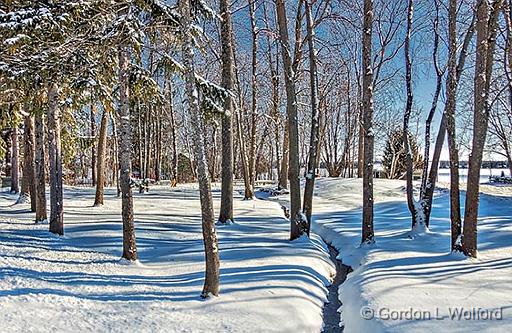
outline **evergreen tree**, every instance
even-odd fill
[[[403,132],[401,129],[397,129],[390,134],[385,145],[382,164],[383,164],[385,177],[389,179],[404,179],[407,171],[406,160],[406,154],[403,142]],[[413,164],[413,170],[419,170],[423,165],[423,159],[419,151],[419,150],[416,138],[409,133],[409,141]]]

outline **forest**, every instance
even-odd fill
[[[8,309],[0,322],[16,331],[75,331],[256,332],[423,332],[429,330],[481,329],[500,314],[503,320],[492,331],[512,330],[509,275],[512,271],[512,137],[512,0],[0,0],[0,185],[0,307]],[[382,309],[410,309],[424,314],[446,305],[448,319],[454,307],[475,308],[488,316],[469,321],[386,318]],[[19,309],[43,306],[62,323],[38,326],[38,315],[24,323]],[[152,305],[141,322],[129,326],[129,317],[143,310],[146,303]],[[97,326],[89,323],[83,305],[99,310]],[[446,302],[433,295],[439,286],[452,292]],[[110,322],[110,314],[118,311],[125,322]],[[186,312],[187,324],[174,314],[172,309]],[[80,318],[69,327],[67,311]],[[408,281],[424,285],[425,296],[415,288]],[[502,286],[503,294],[494,294],[492,285]],[[288,317],[300,317],[296,323],[282,323]],[[391,290],[393,285],[405,285],[403,290]],[[226,313],[225,323],[214,319]],[[473,288],[487,294],[473,296]],[[239,309],[230,303],[243,302]],[[245,307],[259,310],[245,313]]]

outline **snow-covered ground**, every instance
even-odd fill
[[[0,331],[17,332],[319,332],[322,325],[322,309],[326,296],[326,285],[334,272],[324,245],[315,235],[311,241],[303,238],[293,242],[288,241],[289,224],[277,203],[259,200],[243,201],[238,196],[235,201],[236,224],[219,228],[221,263],[221,296],[204,301],[199,296],[202,288],[204,263],[198,191],[190,185],[175,189],[154,187],[145,195],[135,194],[135,218],[140,265],[123,265],[119,263],[122,245],[122,228],[120,220],[120,200],[114,197],[113,190],[107,190],[105,207],[92,208],[94,190],[85,188],[65,188],[65,234],[63,238],[49,235],[46,225],[34,225],[27,205],[12,205],[16,198],[5,192],[0,193]],[[219,190],[214,192],[215,204],[219,203]]]
[[[174,189],[154,186],[149,194],[136,195],[135,204],[137,236],[141,265],[119,265],[121,249],[120,201],[113,197],[113,190],[108,190],[106,206],[92,209],[93,190],[84,188],[65,188],[66,237],[49,236],[46,225],[34,225],[27,205],[12,205],[16,198],[4,192],[0,193],[0,326],[12,332],[81,332],[85,331],[104,332],[319,332],[322,324],[322,308],[333,267],[318,234],[340,250],[340,259],[355,269],[340,288],[341,311],[346,333],[363,332],[512,332],[512,191],[510,186],[483,185],[484,193],[481,197],[479,228],[479,259],[468,259],[450,253],[449,201],[447,191],[439,191],[435,199],[430,233],[412,239],[408,237],[410,219],[406,204],[403,182],[376,179],[375,184],[375,216],[376,244],[360,248],[362,188],[359,179],[325,179],[317,179],[314,206],[313,239],[288,242],[289,226],[278,203],[260,200],[244,201],[238,196],[235,201],[237,224],[219,228],[221,255],[221,297],[203,301],[199,297],[203,281],[203,258],[197,189],[189,185]],[[216,189],[213,196],[217,205],[220,193]],[[286,201],[286,195],[271,200]]]
[[[403,182],[376,179],[375,184],[375,218],[376,244],[360,248],[362,187],[359,179],[318,179],[314,207],[314,231],[340,250],[340,258],[344,263],[353,267],[354,271],[340,288],[341,311],[346,333],[363,332],[512,332],[512,200],[510,188],[496,191],[487,188],[488,192],[501,194],[482,194],[480,201],[479,236],[479,259],[468,259],[450,253],[449,197],[445,191],[439,192],[435,198],[430,233],[413,239],[407,237],[411,222],[406,203]]]

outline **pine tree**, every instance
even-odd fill
[[[391,179],[405,179],[407,171],[406,158],[403,136],[403,130],[399,129],[392,131],[387,140],[384,148],[382,164],[386,178]],[[411,153],[413,164],[413,170],[419,170],[423,165],[423,159],[419,151],[417,141],[415,137],[410,134],[408,135],[409,141],[409,146]]]

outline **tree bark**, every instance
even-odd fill
[[[289,137],[289,157],[288,176],[290,184],[290,221],[291,223],[290,236],[291,241],[297,238],[304,232],[303,220],[301,210],[300,176],[299,149],[297,98],[296,92],[295,75],[292,60],[290,53],[290,46],[288,34],[286,11],[284,0],[276,0],[277,16],[285,77],[285,82],[287,101],[287,109]],[[302,10],[299,1],[298,12]]]
[[[249,0],[249,9],[251,29],[252,45],[252,58],[251,62],[252,66],[251,87],[252,87],[251,98],[251,111],[250,134],[250,144],[248,157],[249,161],[249,175],[252,195],[254,196],[255,183],[256,177],[256,149],[257,141],[256,137],[257,123],[257,115],[258,105],[257,101],[258,95],[258,84],[257,71],[258,59],[257,55],[258,49],[258,33],[256,25],[256,13],[255,0]]]
[[[168,98],[169,106],[170,123],[172,138],[171,142],[172,144],[172,160],[171,165],[172,173],[171,186],[173,187],[177,186],[178,180],[178,162],[177,139],[177,128],[174,109],[173,100],[172,83],[170,77],[168,80],[168,88],[169,100]]]
[[[446,109],[445,109],[448,138],[450,159],[450,203],[451,211],[450,215],[451,219],[451,244],[452,250],[455,249],[456,243],[460,235],[461,231],[460,195],[459,191],[458,150],[456,145],[455,136],[456,92],[457,87],[456,70],[457,34],[456,24],[457,16],[457,0],[450,0],[449,7],[449,36],[448,70],[446,94]]]
[[[372,34],[373,12],[373,0],[364,0],[363,38],[362,45],[363,45],[362,62],[364,74],[363,75],[363,129],[364,133],[363,148],[364,153],[363,156],[364,163],[363,172],[363,202],[362,225],[362,243],[374,243],[373,212],[373,171],[374,143],[373,120],[373,83],[372,54]]]
[[[19,137],[18,130],[17,126],[13,126],[11,134],[11,187],[10,192],[17,195],[20,191],[19,176]]]
[[[45,142],[44,137],[44,127],[43,116],[41,113],[37,113],[35,117],[35,175],[36,193],[36,214],[35,223],[47,222],[46,196],[45,189],[46,182],[45,181],[46,177],[45,166],[45,157],[44,146]]]
[[[123,251],[122,258],[132,262],[138,260],[133,213],[133,198],[132,189],[130,185],[132,167],[131,164],[132,135],[131,130],[129,101],[129,61],[127,47],[121,44],[118,55],[119,59],[119,91],[120,95],[119,118],[120,140],[118,152],[120,173],[120,186],[122,198],[123,243]]]
[[[50,83],[48,90],[48,101],[49,105],[48,118],[48,131],[49,153],[50,175],[50,222],[49,229],[51,233],[62,235],[64,234],[63,207],[63,183],[62,160],[60,113],[58,103],[59,96],[58,85],[55,83]]]
[[[489,16],[489,5],[488,0],[479,0],[477,7],[477,21],[476,25],[477,39],[477,44],[475,67],[474,92],[474,109],[473,132],[472,149],[469,159],[469,163],[464,222],[462,240],[462,251],[468,256],[477,258],[477,225],[479,198],[480,171],[487,132],[490,109],[489,104],[490,81],[492,76],[492,71],[495,42],[497,31],[497,18],[502,4],[502,0],[493,1],[491,14]]]
[[[96,175],[97,179],[96,184],[96,189],[94,206],[99,206],[103,205],[104,201],[104,188],[106,180],[106,174],[105,176],[106,168],[106,161],[107,141],[108,119],[109,117],[107,112],[103,110],[99,132],[99,137],[97,151],[97,170]]]
[[[408,0],[407,21],[407,28],[405,42],[404,46],[405,54],[406,80],[407,99],[403,122],[403,142],[406,159],[406,183],[407,203],[412,219],[412,229],[415,230],[421,231],[422,225],[424,228],[424,221],[419,219],[418,212],[415,205],[413,190],[413,169],[412,154],[409,141],[409,124],[413,103],[412,80],[412,66],[410,54],[410,42],[412,27],[412,22],[414,7],[413,0]]]
[[[97,167],[97,156],[96,145],[94,142],[91,148],[91,170],[92,186],[95,186],[97,177],[96,175]],[[95,139],[96,137],[96,118],[95,118],[97,110],[96,108],[96,104],[93,102],[91,102],[90,117],[90,134],[91,138]]]
[[[119,168],[120,168],[119,161],[119,144],[117,124],[116,118],[114,114],[110,114],[110,119],[112,124],[113,146],[113,167],[112,165],[113,173],[114,181],[115,181],[117,197],[121,197],[120,177],[120,173]]]
[[[219,269],[220,263],[218,248],[218,241],[215,227],[213,203],[212,199],[210,181],[208,177],[208,165],[205,152],[205,147],[203,131],[205,125],[204,118],[199,106],[198,92],[196,87],[195,80],[194,55],[191,34],[191,25],[192,21],[191,16],[190,0],[183,0],[179,1],[181,17],[181,25],[183,36],[182,46],[183,60],[185,71],[185,86],[188,106],[190,110],[192,123],[194,144],[200,195],[202,218],[202,227],[206,261],[206,269],[205,280],[201,296],[205,298],[211,295],[219,295],[219,277],[220,273]]]
[[[233,157],[232,116],[235,110],[233,96],[229,95],[226,99],[224,106],[225,113],[222,117],[222,172],[221,203],[219,218],[219,223],[228,223],[233,221]],[[233,36],[230,6],[231,1],[227,0],[220,0],[220,13],[222,18],[221,25],[222,63],[222,87],[232,93],[235,91],[234,81],[233,44]]]
[[[433,29],[434,29],[434,44],[432,56],[436,75],[436,86],[430,110],[427,118],[425,122],[425,136],[424,140],[425,144],[424,153],[424,159],[422,171],[421,185],[420,189],[419,212],[423,219],[425,227],[428,228],[430,220],[429,221],[431,206],[431,197],[427,199],[426,197],[429,192],[428,186],[433,186],[429,181],[429,173],[430,151],[431,146],[430,142],[431,138],[431,128],[433,119],[437,110],[437,107],[442,88],[443,76],[444,72],[440,68],[438,61],[439,45],[440,40],[439,29],[439,0],[435,0],[436,17],[435,17]],[[442,148],[442,140],[439,149],[439,155]],[[441,130],[445,131],[444,123]],[[435,165],[437,169],[438,160]],[[443,134],[443,141],[444,139],[444,132]]]
[[[305,213],[307,221],[306,233],[309,237],[311,226],[312,206],[313,202],[314,182],[315,182],[319,147],[319,121],[318,98],[318,78],[317,57],[314,40],[315,36],[314,25],[312,14],[312,5],[309,0],[305,0],[305,6],[307,25],[309,53],[310,75],[311,103],[311,127],[309,151],[308,164],[304,194],[303,212]]]
[[[288,179],[289,145],[289,136],[288,125],[286,124],[285,126],[283,142],[283,147],[282,151],[283,151],[282,157],[280,163],[281,163],[279,177],[278,185],[278,189],[287,189],[288,187]]]
[[[35,155],[34,117],[31,115],[24,115],[24,155],[23,172],[22,189],[18,201],[27,201],[30,197],[31,211],[36,213],[36,201],[35,178],[34,180],[35,172],[35,167],[34,163]]]

